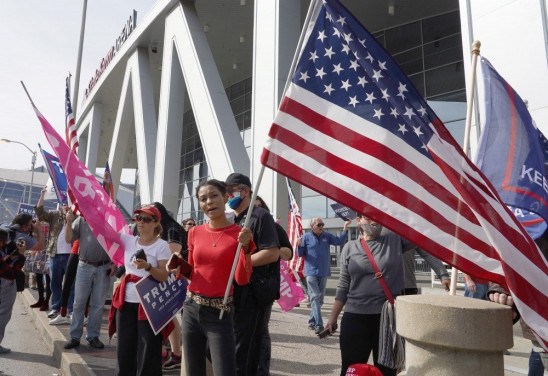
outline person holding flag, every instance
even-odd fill
[[[70,317],[59,315],[61,307],[62,295],[62,287],[64,278],[67,271],[67,267],[71,249],[71,244],[66,242],[64,237],[65,229],[65,216],[69,209],[67,205],[60,206],[58,211],[46,212],[44,209],[44,197],[47,192],[47,187],[44,187],[40,193],[40,197],[34,209],[40,221],[49,223],[49,234],[46,251],[51,261],[50,267],[52,299],[51,310],[47,317],[51,316],[50,325],[66,324],[70,323]],[[68,302],[68,312],[72,314],[74,297],[74,286],[72,285],[69,291],[71,291]]]
[[[280,273],[279,262],[280,256],[279,241],[274,221],[270,213],[261,208],[254,207],[249,222],[249,227],[253,234],[253,240],[257,247],[257,251],[251,256],[253,271],[250,283],[243,285],[235,285],[234,290],[234,328],[236,339],[236,359],[238,376],[253,376],[257,374],[259,365],[263,329],[268,323],[268,312],[274,301],[279,297],[280,287]],[[232,173],[225,180],[229,197],[227,203],[230,208],[234,210],[236,224],[241,225],[245,224],[248,208],[253,204],[251,200],[252,194],[250,178],[240,173]]]
[[[189,277],[191,282],[188,287],[182,322],[183,334],[183,350],[185,354],[186,375],[206,375],[206,352],[209,345],[214,374],[218,376],[236,376],[237,372],[236,348],[233,319],[235,312],[232,294],[240,286],[245,286],[249,284],[252,271],[252,254],[256,248],[250,228],[241,228],[236,224],[231,224],[225,215],[225,206],[229,197],[226,190],[226,183],[213,179],[198,184],[196,197],[204,214],[208,216],[209,223],[192,227],[188,234],[188,263],[192,268]],[[238,260],[234,275],[235,281],[226,304],[223,304],[223,295],[231,272],[232,260],[238,255]],[[241,253],[236,254],[239,242],[242,246]],[[220,320],[219,315],[220,309],[226,313]],[[260,326],[257,331],[261,334]]]

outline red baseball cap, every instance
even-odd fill
[[[161,221],[161,214],[160,212],[155,206],[151,205],[146,205],[134,211],[134,215],[142,213],[147,214],[153,217],[158,221]]]
[[[378,368],[373,365],[369,364],[353,364],[348,367],[346,372],[346,376],[383,376],[381,372]]]

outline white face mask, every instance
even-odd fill
[[[360,224],[360,226],[366,235],[370,237],[375,238],[379,237],[381,233],[383,227],[381,225],[377,224]]]

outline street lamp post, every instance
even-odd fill
[[[7,139],[0,139],[0,142],[9,143],[14,143],[19,144],[25,147],[32,154],[31,167],[31,180],[29,193],[28,198],[28,203],[30,206],[31,202],[31,197],[33,188],[34,174],[36,159],[37,152],[32,150],[25,144],[21,142]]]

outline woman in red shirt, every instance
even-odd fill
[[[242,242],[242,251],[239,256],[234,278],[236,283],[243,285],[248,283],[252,272],[251,255],[255,248],[249,228],[242,228],[229,222],[225,215],[225,205],[228,199],[224,182],[213,179],[198,185],[196,194],[201,210],[209,217],[209,223],[192,228],[188,234],[188,261],[192,268],[183,315],[182,326],[186,374],[195,376],[206,375],[206,349],[209,344],[214,374],[217,376],[236,375],[235,342],[233,326],[233,315],[232,290],[226,306],[222,304],[223,298],[238,245]],[[219,319],[220,310],[225,310],[223,318]]]

